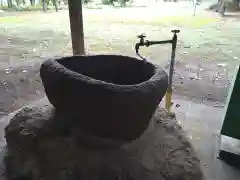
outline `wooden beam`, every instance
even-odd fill
[[[73,55],[82,55],[85,53],[84,46],[84,39],[83,24],[82,5],[82,4],[81,0],[68,0],[69,10],[69,15],[71,32],[72,46],[73,51]]]

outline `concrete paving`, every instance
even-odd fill
[[[229,165],[223,161],[218,159],[218,154],[220,147],[220,133],[223,121],[224,111],[223,107],[215,107],[207,105],[184,100],[174,97],[172,111],[176,113],[177,120],[181,123],[184,129],[187,133],[189,138],[193,145],[201,161],[202,168],[205,176],[206,180],[235,180],[239,179],[240,175],[240,170],[237,168]]]

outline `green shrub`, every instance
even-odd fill
[[[118,0],[119,4],[122,6],[126,6],[126,3],[130,1],[131,0]]]
[[[82,3],[86,4],[92,1],[93,0],[82,0]]]
[[[12,12],[22,11],[24,10],[20,7],[18,7],[14,5],[11,6],[13,7],[3,6],[0,8],[5,11]]]
[[[114,5],[115,2],[119,3],[121,6],[126,6],[126,3],[130,1],[131,0],[102,0],[102,4],[107,5]]]
[[[107,5],[114,5],[114,2],[117,2],[119,0],[102,0],[102,4]]]
[[[31,5],[29,6],[18,7],[14,5],[10,8],[7,6],[1,6],[0,9],[5,11],[8,12],[15,12],[30,11],[40,11],[42,10],[42,6],[38,5],[37,5],[33,7]],[[48,9],[50,9],[49,7]]]

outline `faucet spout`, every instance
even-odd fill
[[[135,52],[138,54],[139,53],[140,43],[136,43],[135,46]]]

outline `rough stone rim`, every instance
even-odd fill
[[[54,70],[58,72],[67,74],[69,79],[81,80],[83,82],[87,84],[89,84],[107,87],[111,89],[113,88],[117,88],[118,90],[122,91],[134,88],[143,89],[147,88],[148,85],[157,81],[160,81],[166,74],[164,70],[162,68],[155,64],[153,64],[149,62],[145,62],[136,58],[128,56],[118,55],[87,55],[89,58],[89,56],[93,57],[106,56],[112,56],[114,59],[114,56],[131,59],[134,61],[142,61],[142,63],[146,63],[152,67],[153,69],[153,75],[147,80],[137,84],[128,85],[124,85],[116,84],[92,78],[88,76],[78,73],[67,68],[63,65],[62,65],[57,61],[63,60],[67,60],[68,58],[77,57],[83,57],[86,55],[77,55],[75,56],[67,56],[60,58],[56,59],[52,59],[52,58],[45,61],[41,67],[41,69],[43,68],[44,64],[48,64],[54,68]]]

